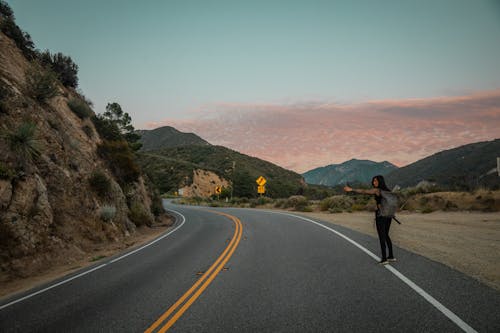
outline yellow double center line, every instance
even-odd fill
[[[180,298],[157,320],[144,332],[149,333],[154,332],[157,328],[161,326],[158,332],[166,332],[183,314],[196,300],[210,284],[229,260],[237,247],[240,241],[242,234],[242,224],[239,219],[231,215],[222,212],[210,211],[212,212],[227,217],[233,221],[235,225],[235,230],[232,238],[230,242],[223,252],[212,265],[184,295]]]

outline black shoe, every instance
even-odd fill
[[[381,265],[387,265],[389,262],[388,263],[387,259],[383,259],[378,263]]]
[[[396,258],[392,257],[389,257],[388,260],[390,262],[396,262],[397,261]]]

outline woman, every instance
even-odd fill
[[[357,193],[374,195],[377,205],[377,209],[375,215],[376,225],[380,243],[382,256],[380,264],[385,265],[390,261],[392,262],[396,260],[393,255],[393,251],[392,244],[391,240],[389,236],[389,231],[392,219],[391,217],[379,216],[379,211],[382,198],[380,190],[390,191],[386,184],[383,176],[378,175],[372,178],[372,183],[373,189],[354,189],[348,186],[344,186],[344,191],[349,192],[353,192]],[[386,255],[386,244],[389,252],[388,258]]]

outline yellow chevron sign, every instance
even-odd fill
[[[256,181],[256,183],[260,186],[264,186],[267,182],[267,180],[262,176],[260,176]]]

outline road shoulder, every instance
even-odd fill
[[[400,247],[446,265],[470,276],[495,289],[500,291],[500,243],[500,213],[462,212],[435,212],[430,214],[410,213],[402,213],[399,218],[403,224],[392,223],[390,233],[391,238],[396,246]],[[327,213],[303,213],[293,212],[307,217],[324,221],[351,229],[377,238],[373,214],[364,212],[331,214]]]
[[[173,228],[173,217],[165,216],[161,221],[157,222],[151,227],[144,226],[137,228],[135,233],[121,241],[111,242],[103,242],[98,244],[90,251],[85,252],[71,253],[71,257],[66,260],[55,260],[53,265],[42,271],[27,277],[23,277],[15,279],[11,278],[0,273],[0,279],[2,286],[0,293],[0,302],[9,298],[15,295],[48,283],[94,265],[97,265],[113,256],[133,250],[152,241],[166,232]]]

